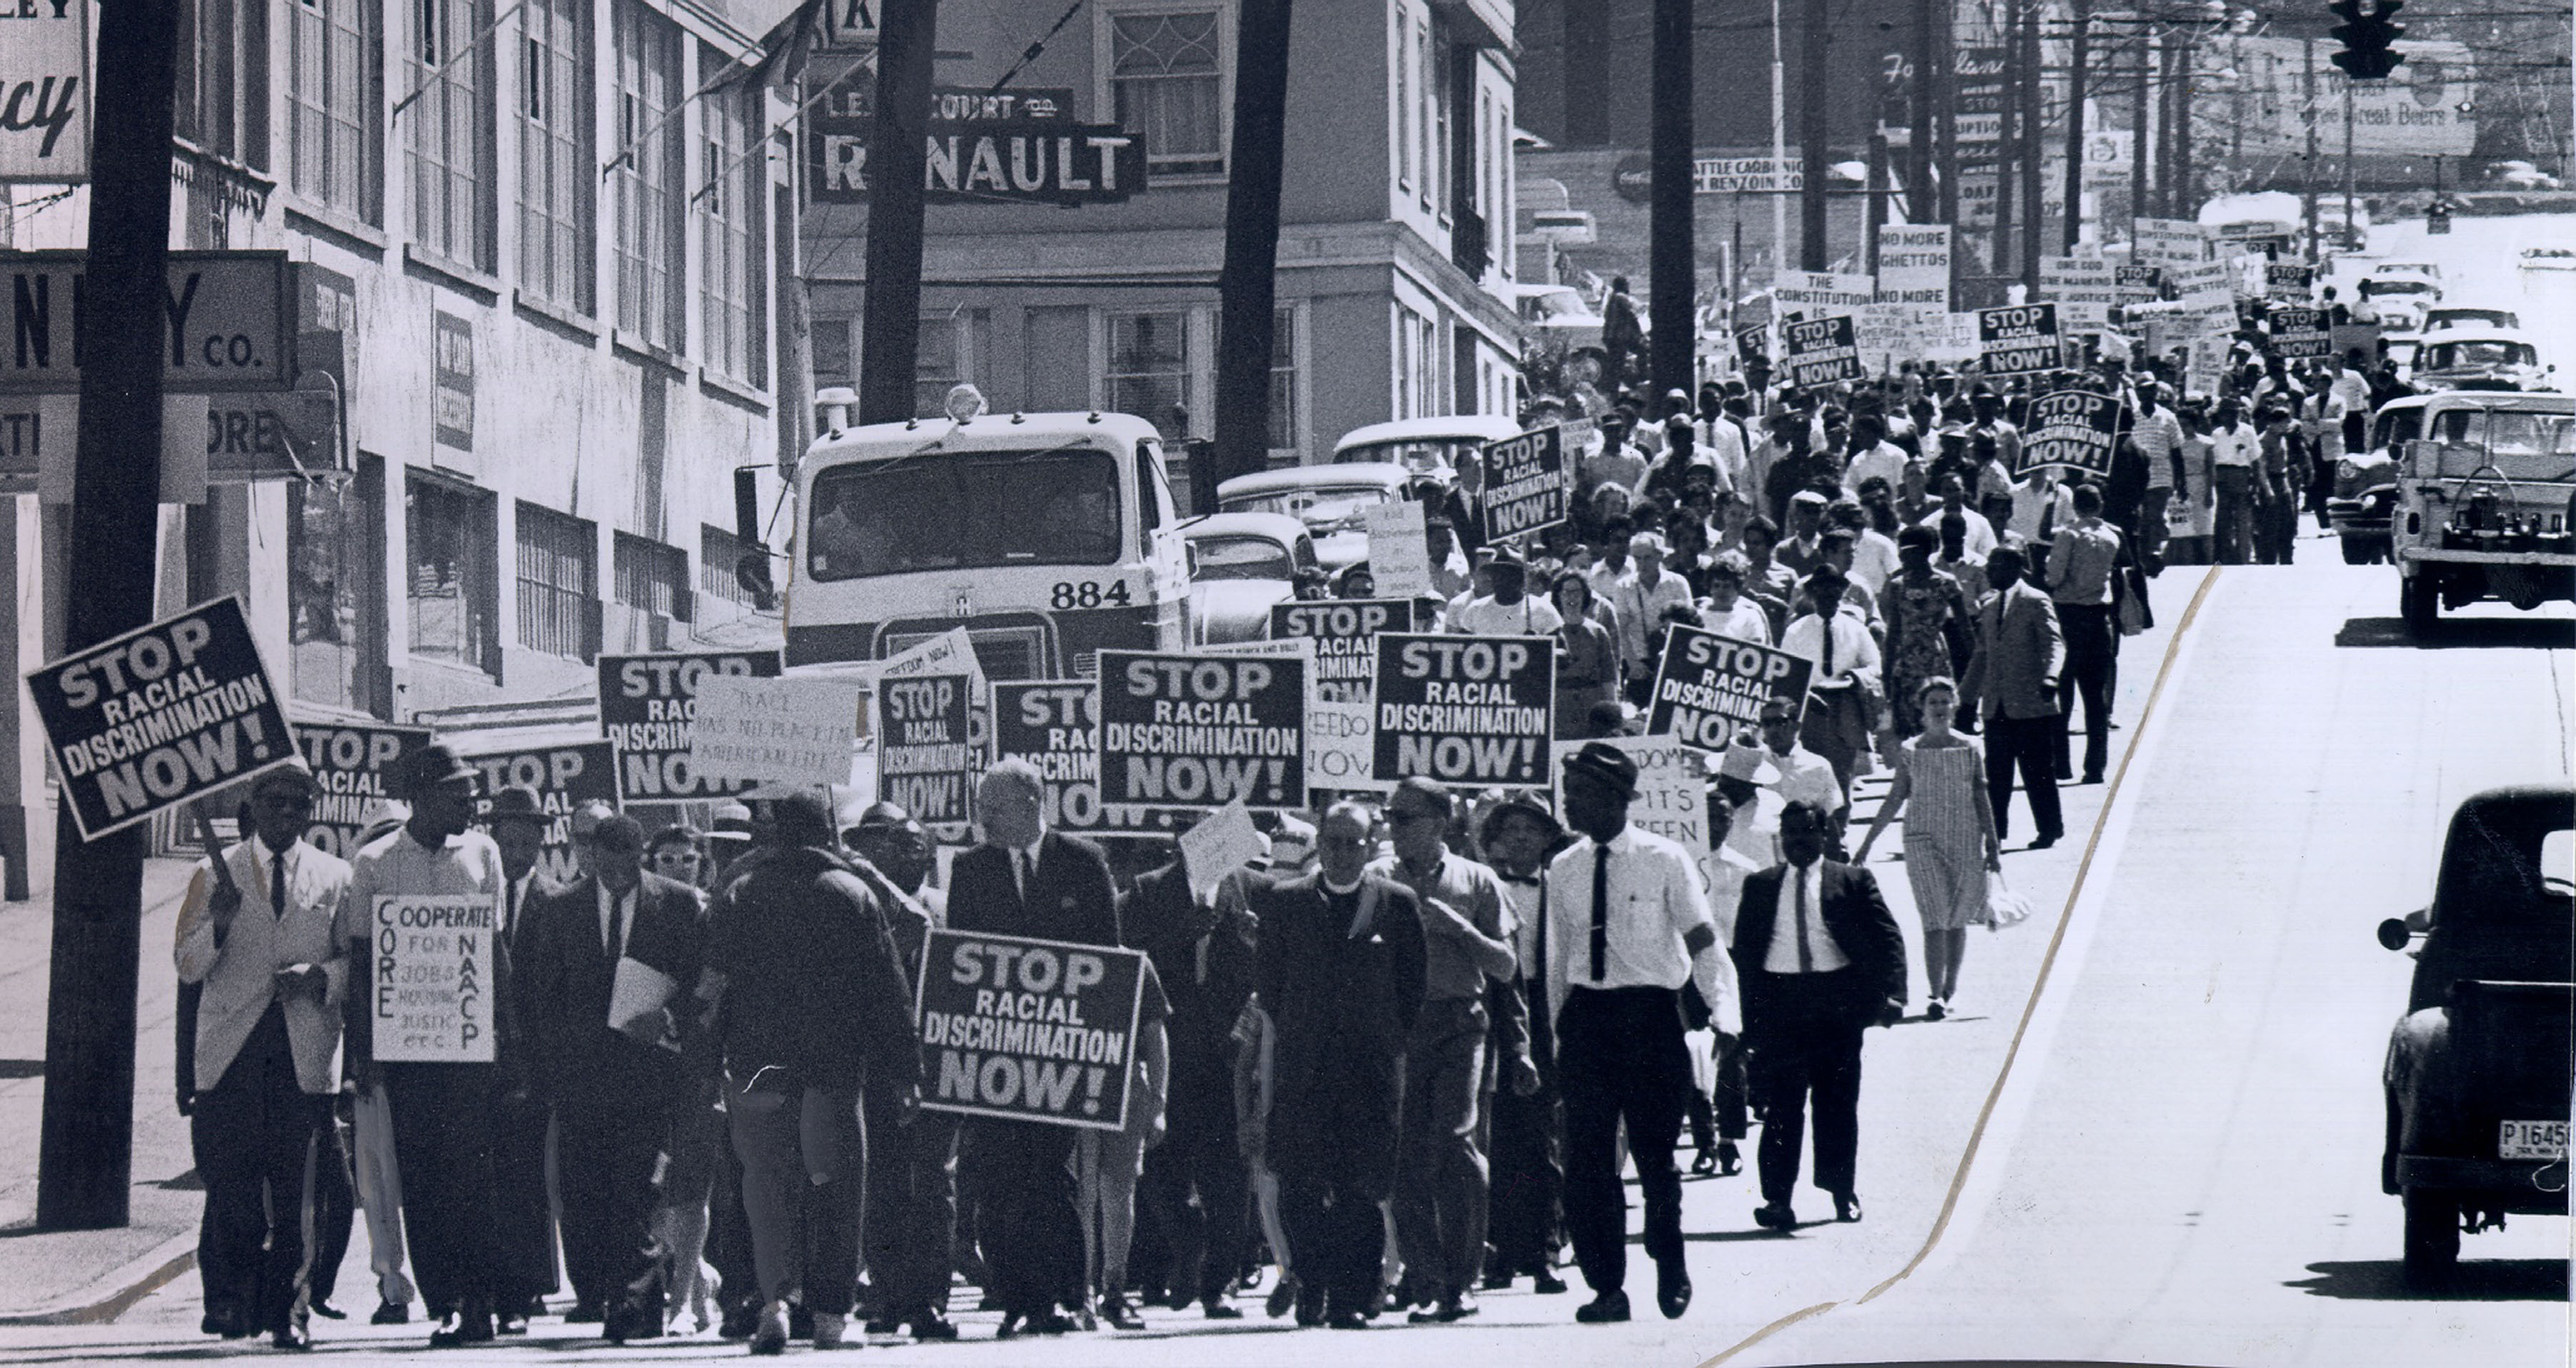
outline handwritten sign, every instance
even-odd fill
[[[490,899],[473,895],[378,895],[373,905],[373,1057],[387,1063],[492,1063],[496,1055],[492,1013],[495,968],[496,910]]]
[[[1193,895],[1202,899],[1212,894],[1224,877],[1264,853],[1264,843],[1246,807],[1238,800],[1219,809],[1182,834],[1179,845]]]
[[[1370,571],[1380,594],[1409,598],[1432,596],[1435,592],[1432,583],[1423,505],[1417,502],[1402,500],[1380,503],[1364,513]]]
[[[862,694],[858,684],[840,680],[792,678],[767,679],[712,675],[700,682],[690,759],[700,776],[816,787],[849,783]]]

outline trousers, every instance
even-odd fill
[[[533,1294],[522,1273],[503,1261],[495,1161],[503,1086],[498,1067],[488,1064],[393,1063],[381,1065],[402,1185],[402,1209],[412,1267],[430,1317],[516,1307]]]
[[[670,1126],[670,1087],[579,1091],[558,1103],[558,1172],[563,1204],[562,1235],[566,1267],[578,1293],[600,1306],[613,1325],[625,1322],[660,1329],[668,1276],[663,1247],[653,1224]]]
[[[1364,1313],[1375,1304],[1385,1240],[1384,1220],[1379,1203],[1328,1176],[1300,1173],[1280,1178],[1280,1221],[1295,1252],[1295,1269],[1307,1296],[1321,1296],[1329,1313]]]
[[[1562,1242],[1563,1145],[1561,1101],[1552,1080],[1530,1097],[1520,1097],[1505,1089],[1494,1095],[1488,1229],[1498,1272],[1518,1276],[1550,1271]]]
[[[2218,465],[2214,469],[2216,562],[2220,564],[2246,564],[2252,553],[2254,532],[2254,472],[2251,466]]]
[[[1766,1203],[1788,1205],[1799,1170],[1801,1149],[1811,1111],[1813,1119],[1814,1185],[1838,1196],[1854,1193],[1863,1023],[1851,1014],[1841,981],[1852,970],[1780,977],[1786,986],[1767,1000],[1756,1028],[1749,1013],[1754,1043],[1748,1082],[1765,1122],[1757,1151],[1760,1185]]]
[[[1166,1113],[1168,1130],[1162,1143],[1147,1154],[1139,1199],[1165,1243],[1166,1272],[1158,1281],[1175,1293],[1210,1300],[1223,1298],[1243,1259],[1249,1218],[1248,1169],[1238,1149],[1238,1129],[1231,1096],[1233,1066],[1221,1043],[1188,1047],[1175,1043]]]
[[[2087,782],[2098,782],[2104,774],[2107,761],[2110,696],[2118,640],[2113,606],[2060,604],[2056,607],[2063,629],[2067,656],[2060,680],[2060,724],[2056,737],[2054,762],[2059,775],[2071,773],[2071,734],[2076,701],[2081,699],[2086,733],[2083,774]]]
[[[763,1301],[795,1301],[810,1313],[847,1315],[856,1301],[867,1148],[854,1093],[813,1088],[796,1097],[782,1092],[729,1090],[728,1107],[732,1146],[742,1165],[741,1198],[751,1240],[755,1275]]]
[[[2016,719],[2000,715],[1988,720],[1986,760],[1989,795],[1998,841],[2007,836],[2014,771],[2018,767],[2039,836],[2055,837],[2064,835],[2060,798],[2055,777],[2054,751],[2064,725],[2060,715]]]
[[[1069,1128],[1031,1122],[977,1118],[965,1129],[963,1162],[977,1207],[977,1233],[992,1292],[1007,1312],[1031,1317],[1056,1307],[1080,1307],[1085,1281],[1085,1257],[1074,1156],[1076,1134]]]
[[[866,1093],[866,1123],[869,1135],[868,1188],[863,1237],[873,1299],[871,1319],[910,1321],[945,1311],[953,1268],[958,1214],[957,1175],[958,1119],[952,1114],[917,1110],[908,1126],[898,1125],[894,1091],[874,1086]]]
[[[370,1267],[375,1276],[380,1301],[394,1305],[408,1305],[416,1291],[404,1272],[406,1243],[401,1213],[402,1194],[399,1165],[395,1152],[391,1106],[382,1085],[352,1096],[350,1158],[356,1202],[365,1215],[370,1243]]]
[[[1400,1250],[1418,1300],[1435,1301],[1473,1286],[1485,1239],[1489,1171],[1486,1156],[1476,1143],[1481,1082],[1490,1024],[1481,998],[1426,1000],[1415,1025],[1404,1063],[1405,1086],[1399,1134],[1399,1164],[1392,1204]]]
[[[515,1277],[539,1295],[555,1291],[557,1284],[556,1231],[547,1183],[547,1164],[552,1126],[551,1109],[539,1101],[523,1098],[501,1102],[495,1160],[501,1254]],[[575,1287],[588,1301],[591,1290],[576,1281]]]
[[[1678,990],[1655,988],[1571,989],[1555,1027],[1565,1114],[1565,1220],[1586,1283],[1598,1294],[1623,1290],[1626,1275],[1625,1202],[1617,1156],[1622,1121],[1644,1204],[1644,1248],[1659,1265],[1684,1257],[1680,1220],[1682,1188],[1673,1153],[1681,1132],[1686,1094],[1692,1085]]]
[[[209,1316],[223,1308],[253,1332],[301,1328],[307,1313],[317,1170],[337,1155],[326,1156],[330,1098],[300,1091],[281,1007],[272,1002],[220,1080],[196,1099],[191,1121],[194,1159],[207,1193],[197,1255]]]

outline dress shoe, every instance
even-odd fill
[[[1834,1194],[1833,1199],[1837,1222],[1856,1223],[1864,1219],[1862,1206],[1855,1193]]]
[[[1019,1313],[1005,1313],[998,1327],[995,1339],[1000,1340],[1009,1340],[1015,1338],[1020,1332],[1020,1327],[1024,1319]]]
[[[737,1303],[725,1307],[719,1322],[718,1335],[722,1340],[739,1341],[750,1339],[757,1331],[761,1308],[757,1303]]]
[[[1719,1166],[1717,1157],[1713,1149],[1701,1149],[1692,1162],[1689,1172],[1692,1177],[1703,1178],[1715,1176]]]
[[[868,1319],[863,1326],[863,1333],[870,1336],[881,1336],[896,1333],[900,1326],[900,1321],[880,1317]]]
[[[1677,1319],[1683,1315],[1691,1302],[1693,1289],[1683,1260],[1676,1258],[1666,1262],[1658,1262],[1658,1286],[1657,1299],[1659,1310],[1666,1319]]]
[[[370,1318],[370,1324],[378,1326],[406,1324],[410,1319],[410,1309],[407,1302],[382,1301]]]
[[[565,1313],[564,1324],[589,1324],[604,1323],[605,1318],[604,1309],[595,1304],[577,1302],[574,1307]]]
[[[1367,1317],[1355,1310],[1348,1311],[1335,1311],[1326,1319],[1325,1324],[1330,1328],[1340,1330],[1365,1330],[1371,1327]]]
[[[1936,998],[1927,1003],[1925,1015],[1928,1020],[1935,1021],[1943,1020],[1946,1015],[1946,1004],[1941,1000]]]
[[[1137,1310],[1129,1304],[1123,1294],[1113,1294],[1104,1298],[1099,1318],[1118,1330],[1142,1330],[1145,1324]]]
[[[1211,1320],[1239,1320],[1244,1318],[1244,1313],[1220,1296],[1211,1296],[1203,1300],[1204,1317]]]
[[[328,1320],[338,1321],[347,1319],[347,1313],[325,1301],[318,1300],[311,1303],[309,1309],[311,1313]]]
[[[809,1311],[800,1303],[789,1303],[789,1332],[792,1339],[803,1340],[812,1338],[814,1324],[813,1313]]]
[[[1313,1327],[1323,1325],[1326,1319],[1325,1297],[1321,1289],[1309,1291],[1301,1287],[1296,1294],[1294,1302],[1296,1323],[1302,1327]]]
[[[816,1350],[831,1350],[841,1348],[845,1342],[847,1327],[847,1316],[839,1313],[815,1313],[811,1344]]]
[[[1416,1307],[1409,1310],[1406,1319],[1409,1324],[1431,1324],[1441,1321],[1440,1307],[1436,1305]]]
[[[1787,1203],[1770,1203],[1756,1208],[1754,1219],[1758,1227],[1783,1232],[1793,1231],[1797,1223],[1793,1210]]]
[[[914,1318],[910,1324],[910,1333],[917,1342],[954,1341],[959,1337],[958,1327],[939,1312],[930,1312]]]
[[[603,1316],[602,1338],[614,1343],[622,1344],[632,1341],[660,1338],[663,1324],[658,1313],[619,1310]]]
[[[272,1347],[280,1351],[303,1352],[312,1350],[312,1342],[309,1332],[300,1325],[276,1329],[271,1336]]]
[[[237,1339],[247,1337],[251,1332],[246,1320],[237,1309],[229,1307],[207,1309],[201,1320],[201,1333],[219,1336],[226,1339]]]
[[[1462,1290],[1443,1300],[1437,1311],[1437,1319],[1443,1323],[1451,1323],[1478,1315],[1481,1308],[1474,1293]]]
[[[749,1352],[756,1355],[784,1355],[791,1333],[789,1309],[783,1301],[771,1301],[758,1311],[755,1330],[750,1338]]]
[[[1741,1172],[1741,1158],[1739,1149],[1734,1141],[1722,1139],[1717,1143],[1716,1154],[1719,1165],[1719,1176],[1733,1176]]]
[[[524,1319],[532,1319],[549,1314],[543,1295],[531,1295],[525,1302],[521,1314]]]
[[[526,1315],[514,1312],[506,1312],[495,1315],[495,1329],[497,1335],[507,1337],[523,1337],[529,1333],[529,1319]]]
[[[1297,1306],[1301,1281],[1292,1273],[1282,1271],[1266,1297],[1264,1307],[1265,1313],[1269,1318],[1276,1319],[1285,1315]]]
[[[2098,786],[2105,782],[2103,774],[2098,772],[2089,772],[2081,779],[2081,784],[2087,786]]]
[[[1630,1303],[1623,1290],[1601,1293],[1593,1301],[1578,1308],[1574,1316],[1578,1322],[1588,1324],[1621,1323],[1630,1320]]]
[[[2061,839],[2063,833],[2042,833],[2034,838],[2025,849],[2038,850],[2050,848]]]
[[[453,1348],[488,1343],[494,1339],[493,1321],[488,1311],[462,1311],[449,1313],[430,1337],[429,1346],[434,1349]]]
[[[1552,1271],[1543,1269],[1533,1277],[1533,1292],[1544,1295],[1553,1295],[1562,1294],[1569,1290],[1567,1282]]]
[[[1076,1328],[1076,1322],[1059,1310],[1051,1308],[1028,1318],[1025,1328],[1027,1333],[1051,1335],[1068,1334]]]

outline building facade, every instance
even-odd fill
[[[1349,429],[1394,417],[1513,412],[1518,356],[1512,236],[1513,10],[1508,0],[1309,0],[1294,11],[1278,268],[1271,450],[1275,463],[1324,460]],[[936,79],[942,89],[990,89],[1008,71],[1012,90],[1069,93],[1077,120],[1141,138],[1150,185],[1120,202],[1065,206],[998,199],[931,203],[927,215],[918,389],[923,413],[934,413],[951,384],[973,381],[1000,410],[1108,409],[1144,416],[1171,438],[1209,437],[1239,9],[1233,0],[1103,0],[1082,7],[1026,60],[1023,53],[1064,10],[1058,3],[1021,2],[941,11]],[[861,365],[865,204],[809,203],[806,233],[814,381],[849,384]],[[825,54],[808,71],[808,102],[825,100],[856,58]]]

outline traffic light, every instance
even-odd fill
[[[2331,0],[2329,11],[2344,22],[2331,30],[2330,36],[2342,45],[2342,50],[2332,54],[2332,62],[2354,79],[2384,79],[2404,59],[2402,54],[2391,50],[2392,44],[2406,32],[2404,27],[2391,22],[2405,0]]]

